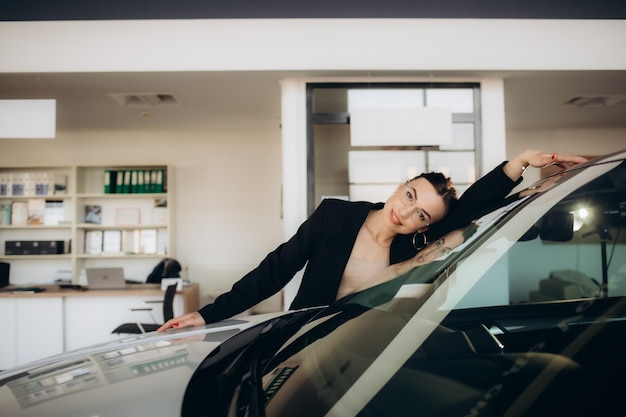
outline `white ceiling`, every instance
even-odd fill
[[[364,76],[358,73],[236,72],[168,72],[162,73],[84,73],[0,75],[0,98],[57,98],[57,129],[123,129],[146,128],[174,130],[191,128],[196,129],[214,124],[264,120],[280,121],[280,79],[292,76],[324,77],[333,76]],[[505,73],[475,72],[423,74],[405,73],[367,73],[367,77],[384,76],[405,76],[466,77],[499,76],[504,78],[507,129],[519,129],[626,128],[626,101],[609,107],[580,108],[561,105],[574,97],[604,95],[626,97],[626,71],[529,71]],[[181,102],[181,107],[123,108],[109,95],[122,93],[135,94],[171,94]]]

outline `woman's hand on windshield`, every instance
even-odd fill
[[[552,165],[556,165],[564,169],[565,169],[573,165],[587,161],[587,158],[582,157],[575,155],[560,153],[548,153],[532,150],[525,150],[520,156],[529,166],[537,168],[544,168]]]
[[[170,328],[175,328],[175,329],[187,327],[198,326],[206,324],[203,318],[198,312],[190,312],[192,313],[187,313],[169,320],[160,327],[157,331],[162,332]]]
[[[575,155],[553,152],[545,152],[531,149],[527,149],[505,164],[503,168],[506,175],[514,181],[520,178],[528,167],[543,168],[554,165],[558,166],[563,169],[565,169],[577,164],[587,161],[587,158]]]

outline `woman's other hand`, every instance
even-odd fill
[[[511,160],[503,167],[505,174],[515,182],[520,177],[528,167],[540,168],[544,168],[552,165],[556,165],[563,169],[565,169],[580,163],[586,162],[587,158],[582,157],[575,155],[554,152],[550,153],[531,149],[527,149]]]
[[[201,315],[197,312],[190,312],[192,313],[187,313],[169,320],[160,327],[157,331],[162,332],[170,328],[175,328],[175,329],[187,327],[197,326],[204,325],[205,322]]]
[[[537,168],[544,168],[552,165],[556,165],[564,169],[565,169],[573,165],[587,161],[587,158],[582,157],[575,155],[559,153],[549,153],[533,150],[526,150],[520,154],[520,158],[529,166]]]

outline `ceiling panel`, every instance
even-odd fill
[[[58,129],[186,129],[221,124],[249,122],[280,123],[280,79],[291,76],[310,77],[340,75],[327,73],[245,72],[168,72],[164,73],[85,73],[0,75],[0,98],[57,98]],[[626,128],[626,101],[611,106],[582,108],[562,105],[573,97],[596,95],[626,95],[626,71],[576,71],[530,72],[509,73],[470,72],[464,73],[440,73],[435,76],[479,77],[484,76],[500,76],[504,78],[507,129],[597,128],[601,127]],[[181,106],[121,107],[111,94],[168,94],[180,101]],[[371,76],[382,75],[386,76],[399,75],[390,73],[381,74],[367,73]]]

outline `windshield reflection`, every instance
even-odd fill
[[[289,339],[265,367],[263,385],[268,401],[266,411],[268,415],[302,415],[302,407],[313,411],[307,415],[324,415],[338,399],[348,392],[352,385],[367,372],[375,372],[379,375],[382,370],[369,368],[388,348],[390,341],[402,334],[413,341],[406,346],[417,347],[415,341],[432,332],[446,332],[433,321],[415,323],[412,317],[424,300],[430,299],[437,278],[444,276],[463,245],[483,231],[476,222],[453,231],[432,243],[416,257],[384,271],[377,278],[374,286],[344,298],[328,308]],[[428,342],[412,354],[419,355],[434,349]],[[286,398],[298,397],[297,406]]]
[[[390,266],[375,278],[373,286],[346,297],[321,312],[319,316],[288,341],[265,367],[263,381],[268,400],[266,411],[268,416],[313,415],[357,415],[368,400],[376,397],[386,384],[402,372],[407,361],[420,358],[472,353],[473,346],[467,333],[453,331],[441,325],[442,321],[480,279],[481,273],[499,260],[522,234],[499,234],[497,224],[510,213],[534,200],[552,188],[563,179],[564,175],[555,175],[533,188],[511,196],[490,212],[477,220],[450,232],[432,243],[413,258],[399,264]],[[491,335],[486,327],[475,329],[477,339],[487,341],[480,346],[486,352],[500,352],[502,345]],[[557,200],[554,196],[544,210],[555,204]]]

